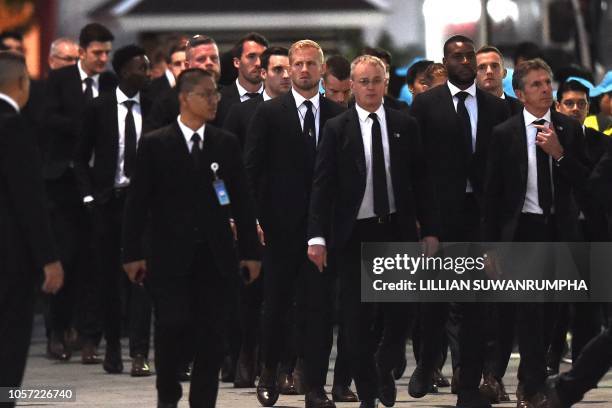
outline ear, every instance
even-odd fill
[[[236,69],[238,69],[240,64],[240,60],[238,58],[234,57],[233,60],[233,64]]]
[[[559,101],[555,101],[554,103],[555,107],[555,110],[558,112],[560,112],[560,103]]]
[[[79,55],[80,59],[83,59],[86,53],[86,49],[80,46],[79,47]]]
[[[263,68],[261,68],[261,75],[263,80],[265,80],[267,77],[267,70]]]
[[[503,70],[503,74],[502,79],[505,79],[507,75],[507,70],[505,67]]]
[[[514,88],[515,94],[519,100],[520,101],[523,103],[524,103],[524,96],[523,92],[519,89],[515,89]]]

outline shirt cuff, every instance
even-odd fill
[[[308,246],[319,245],[326,246],[326,242],[324,238],[322,237],[315,237],[308,240]]]
[[[88,203],[93,202],[94,200],[93,196],[89,195],[83,198],[83,203],[87,204]]]

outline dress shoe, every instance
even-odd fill
[[[399,360],[397,364],[393,369],[392,373],[395,380],[399,380],[403,375],[407,366],[407,360],[405,354],[405,349],[404,347],[404,352],[402,356]]]
[[[456,395],[457,393],[458,395],[459,386],[459,382],[460,368],[458,368],[453,371],[453,374],[451,380],[451,393]]]
[[[419,365],[417,365],[410,379],[408,389],[409,394],[414,398],[421,398],[425,396],[431,389],[433,382],[433,370],[429,369],[426,369]]]
[[[349,386],[344,385],[340,385],[334,384],[332,388],[332,398],[334,402],[358,402],[359,400],[356,394],[351,390]]]
[[[236,371],[234,381],[234,388],[253,388],[255,385],[255,377],[254,373],[255,365],[255,359],[253,353],[241,351],[236,367]]]
[[[310,391],[305,394],[305,408],[334,408],[336,407],[335,403],[328,398],[324,389],[321,387]]]
[[[361,401],[359,408],[378,408],[378,401],[373,399],[371,400],[365,400]]]
[[[485,374],[483,377],[483,381],[479,388],[481,395],[485,398],[492,404],[497,404],[501,402],[499,397],[500,393],[500,387],[499,383],[492,374]]]
[[[70,348],[65,345],[62,334],[57,333],[53,333],[50,337],[47,342],[47,358],[56,360],[65,361],[70,360],[71,356]]]
[[[224,359],[221,370],[221,382],[228,383],[234,381],[235,375],[236,363],[232,357],[228,355]]]
[[[270,369],[264,367],[257,386],[256,391],[257,398],[260,404],[265,407],[270,407],[274,405],[278,399],[279,395],[278,390],[276,386],[276,370]]]
[[[103,367],[106,372],[110,374],[117,374],[122,373],[124,368],[123,365],[121,353],[121,345],[116,346],[107,346],[103,363]]]
[[[191,364],[188,363],[183,365],[179,368],[177,375],[180,382],[190,382],[191,380]]]
[[[305,395],[306,389],[304,379],[303,360],[302,358],[298,358],[292,373],[293,383],[297,393],[297,395]]]
[[[82,363],[87,365],[92,364],[100,364],[102,361],[99,356],[97,352],[97,348],[94,343],[89,342],[85,342],[82,347],[81,358]]]
[[[133,377],[142,377],[151,376],[152,374],[149,364],[148,359],[143,355],[139,354],[134,357],[132,361],[132,366],[130,374]]]
[[[440,391],[439,390],[436,384],[432,382],[431,386],[428,392],[430,394],[436,394]]]
[[[380,368],[377,363],[378,389],[378,396],[381,403],[387,407],[391,407],[395,404],[397,392],[394,378],[391,369],[388,370]]]
[[[548,401],[549,408],[569,408],[572,404],[567,404],[563,402],[558,390],[558,384],[559,376],[555,376],[547,378],[546,383],[545,393]]]
[[[278,377],[277,382],[278,389],[280,394],[285,395],[299,395],[295,386],[292,374],[280,373]]]
[[[440,388],[446,387],[450,387],[450,382],[443,376],[440,369],[435,369],[434,371],[433,380],[435,385]]]
[[[549,408],[548,400],[545,394],[541,393],[537,393],[530,397],[525,397],[525,395],[523,399],[518,400],[517,404],[517,408]]]
[[[178,407],[178,403],[170,403],[158,401],[157,406],[157,408],[176,408]]]

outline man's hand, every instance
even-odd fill
[[[64,273],[62,265],[59,260],[51,263],[47,264],[43,267],[45,278],[42,287],[43,292],[50,294],[55,294],[62,288],[64,280]]]
[[[499,257],[495,251],[489,251],[484,254],[484,260],[485,272],[488,278],[492,280],[499,280],[502,274],[499,262]]]
[[[556,160],[557,160],[562,156],[564,152],[563,148],[560,143],[557,135],[552,124],[550,128],[544,125],[534,125],[538,130],[536,137],[536,145],[541,147],[544,151],[546,153],[551,156]]]
[[[309,245],[307,253],[309,260],[314,263],[318,267],[319,272],[323,272],[323,270],[327,265],[327,253],[326,246],[322,245]]]
[[[257,225],[257,234],[261,245],[263,246],[267,245],[265,243],[265,237],[264,232],[259,223]]]
[[[241,260],[240,263],[240,267],[241,269],[245,268],[248,269],[249,280],[244,283],[249,284],[255,281],[259,277],[261,270],[261,262],[254,260]]]
[[[423,237],[422,242],[421,240],[423,247],[423,254],[427,257],[433,256],[438,250],[439,248],[439,241],[437,237],[433,236],[425,236],[427,237]]]
[[[134,283],[141,285],[146,275],[147,269],[146,264],[145,259],[131,262],[123,264],[123,267],[128,276],[129,280]]]

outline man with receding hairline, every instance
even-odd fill
[[[71,39],[66,37],[62,37],[55,40],[51,43],[48,62],[51,69],[53,70],[72,65],[77,63],[79,59],[79,48],[77,43]]]

